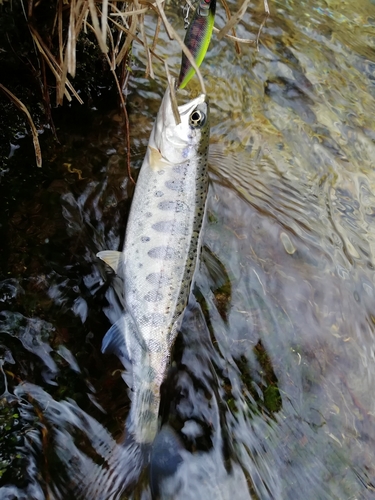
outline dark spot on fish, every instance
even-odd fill
[[[168,276],[167,276],[161,272],[159,273],[149,273],[151,274],[147,275],[146,280],[150,283],[156,285],[164,285],[168,284],[169,280]]]
[[[153,382],[154,382],[156,377],[157,377],[157,373],[155,369],[153,367],[149,366],[147,370],[147,380]]]
[[[158,208],[161,210],[171,211],[180,212],[186,212],[189,210],[189,206],[185,203],[180,201],[163,201],[158,204]]]
[[[161,299],[162,301],[163,296],[161,293],[156,290],[152,290],[145,295],[144,298],[147,302],[153,302],[151,303],[159,302]]]
[[[153,313],[151,314],[142,316],[140,323],[144,325],[146,324],[152,326],[156,328],[161,326],[163,324],[165,317],[163,314],[159,313]]]
[[[145,214],[145,218],[146,217],[150,218],[152,215],[152,213],[150,212],[146,212]]]
[[[155,231],[163,233],[176,234],[186,235],[188,233],[186,225],[179,223],[175,221],[171,220],[172,221],[161,221],[156,223],[152,225],[152,227]]]
[[[144,425],[148,425],[154,422],[157,417],[157,415],[149,410],[147,409],[142,412],[142,421],[146,424]]]
[[[162,343],[160,343],[157,339],[153,338],[152,338],[147,342],[147,346],[148,350],[154,353],[158,353],[163,351],[165,348],[164,342]],[[150,382],[154,381],[153,380],[153,379],[150,375]],[[161,326],[160,324],[159,327]]]
[[[167,246],[158,246],[160,247],[155,247],[150,250],[149,249],[148,255],[152,258],[166,260],[170,260],[175,259],[179,257],[179,253],[178,250],[174,249],[173,247]]]
[[[142,242],[146,242],[150,241],[150,238],[147,236],[142,236],[141,239]]]
[[[161,197],[165,194],[161,191],[156,191],[155,194],[156,197]]]
[[[154,402],[155,398],[155,396],[151,389],[147,389],[143,391],[142,392],[142,400],[147,404],[151,404]]]
[[[165,182],[165,186],[169,189],[175,191],[182,191],[183,187],[183,181],[181,180],[170,180]]]
[[[173,168],[173,172],[177,173],[178,174],[186,174],[187,170],[187,165],[185,164],[181,164],[179,165],[175,165]]]

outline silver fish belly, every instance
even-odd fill
[[[188,299],[193,275],[196,265],[208,186],[207,161],[209,134],[209,110],[206,96],[202,95],[179,108],[181,123],[176,126],[172,113],[169,90],[167,89],[155,122],[144,161],[137,182],[128,222],[123,252],[101,252],[97,255],[114,268],[124,279],[124,293],[125,315],[107,334],[103,341],[103,351],[119,353],[131,362],[133,396],[128,430],[138,443],[151,443],[157,433],[160,398],[160,387],[166,372],[171,349],[177,334]]]

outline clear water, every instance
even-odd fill
[[[161,485],[163,499],[332,499],[349,500],[375,498],[375,378],[374,349],[375,315],[375,173],[375,4],[367,0],[291,1],[270,2],[271,16],[262,34],[259,52],[245,45],[239,57],[229,40],[213,40],[202,69],[211,103],[211,170],[203,253],[186,316],[173,355],[173,366],[163,392],[162,416],[184,437],[184,460],[176,474]],[[2,499],[151,499],[147,471],[140,472],[135,458],[125,455],[121,441],[130,403],[118,359],[100,354],[101,339],[118,312],[109,277],[94,255],[100,249],[121,247],[133,188],[127,177],[123,125],[115,110],[104,106],[58,119],[61,146],[45,152],[44,168],[36,173],[27,138],[20,134],[12,150],[16,167],[1,172],[4,191],[1,224],[0,341],[2,397],[0,411],[0,495]],[[164,67],[155,61],[156,81],[146,81],[141,50],[134,44],[134,68],[129,84],[132,166],[135,172],[142,162],[149,135],[165,86]],[[242,38],[255,38],[263,12],[263,2],[252,3],[237,33]],[[177,74],[180,61],[179,48],[163,35],[159,50]],[[170,18],[184,26],[177,6],[170,6]],[[217,25],[224,25],[223,9],[218,6]],[[190,87],[193,93],[200,90],[195,79]]]

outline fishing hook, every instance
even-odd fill
[[[184,7],[182,7],[182,9],[184,17],[184,28],[186,31],[190,24],[189,19],[190,9],[193,8],[195,12],[195,9],[190,0],[186,0]]]

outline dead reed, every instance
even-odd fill
[[[176,40],[195,70],[199,81],[202,93],[206,93],[204,82],[201,74],[189,49],[168,20],[164,10],[164,0],[57,0],[54,17],[49,33],[39,31],[39,17],[45,5],[43,0],[21,0],[24,12],[33,42],[38,55],[42,62],[42,81],[46,82],[45,67],[49,68],[56,81],[56,105],[63,105],[64,97],[70,102],[73,98],[82,104],[82,99],[74,88],[73,82],[77,66],[77,40],[91,30],[94,34],[99,48],[104,54],[117,85],[125,120],[126,141],[129,146],[129,124],[125,105],[123,88],[127,78],[127,72],[129,52],[133,43],[139,43],[144,49],[147,63],[145,72],[147,77],[154,78],[153,62],[155,58],[162,60],[157,53],[158,37],[162,23],[170,39]],[[245,0],[237,13],[231,16],[226,0],[222,0],[228,19],[227,23],[221,30],[215,29],[220,40],[224,35],[236,43],[236,51],[240,52],[239,43],[258,44],[258,38],[253,40],[236,38],[235,26],[242,19],[250,0]],[[155,17],[153,42],[149,43],[146,36],[144,20],[147,13],[153,13]],[[173,83],[166,62],[165,66],[172,97],[175,118],[178,123],[179,118]],[[2,89],[23,112],[24,105],[4,87]],[[37,134],[33,133],[34,142],[37,152],[38,144]],[[264,0],[265,12],[269,15],[268,2]],[[35,130],[30,114],[27,117],[33,130]],[[130,149],[128,146],[128,164],[130,164]],[[46,90],[44,99],[50,99]],[[41,166],[41,158],[36,162]],[[232,35],[227,34],[231,29]]]

